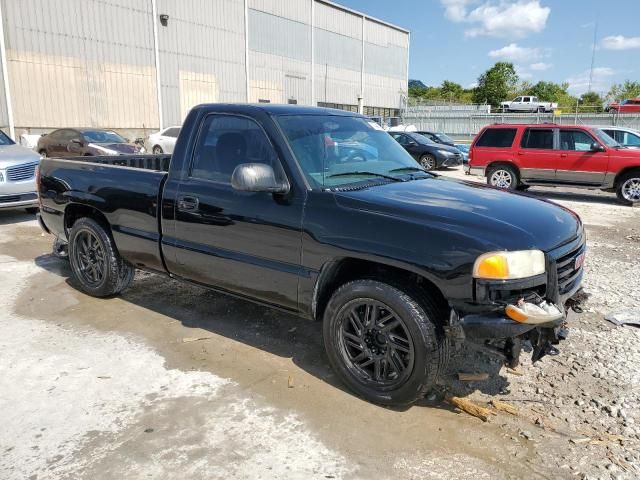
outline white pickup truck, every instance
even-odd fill
[[[547,112],[551,112],[558,107],[558,103],[544,102],[539,101],[537,97],[533,96],[518,96],[513,101],[507,102],[501,102],[500,107],[501,111],[506,112],[538,112],[542,113]]]

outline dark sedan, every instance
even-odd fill
[[[113,131],[92,129],[59,129],[41,137],[38,142],[37,149],[41,156],[48,157],[89,156],[108,155],[122,155],[143,153],[145,149],[138,145],[131,143]]]
[[[463,156],[461,152],[454,147],[433,142],[428,138],[415,132],[390,132],[391,136],[411,154],[421,166],[428,170],[433,170],[445,167],[451,167],[461,165],[463,161]]]
[[[455,141],[450,137],[443,133],[436,132],[430,131],[418,131],[414,133],[420,134],[426,137],[432,141],[436,143],[442,144],[450,146],[455,146]]]

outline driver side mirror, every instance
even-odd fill
[[[70,143],[75,145],[82,146],[83,144],[81,140],[77,139],[74,139],[70,140]]]
[[[600,144],[595,142],[591,144],[590,152],[604,152],[605,150],[605,148]]]
[[[407,142],[406,145],[407,146],[416,146],[417,144],[417,142],[416,142],[412,140],[412,141]]]
[[[231,183],[233,188],[238,191],[279,193],[284,194],[289,192],[290,188],[288,182],[278,182],[273,168],[269,165],[261,163],[247,163],[238,165],[234,170],[231,177]]]

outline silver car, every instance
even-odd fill
[[[18,145],[0,130],[0,209],[19,208],[36,209],[38,204],[35,181],[35,172],[40,160],[40,155],[28,149]]]

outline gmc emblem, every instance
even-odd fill
[[[583,252],[575,258],[574,269],[577,270],[581,268],[584,264],[585,260],[585,253]]]

